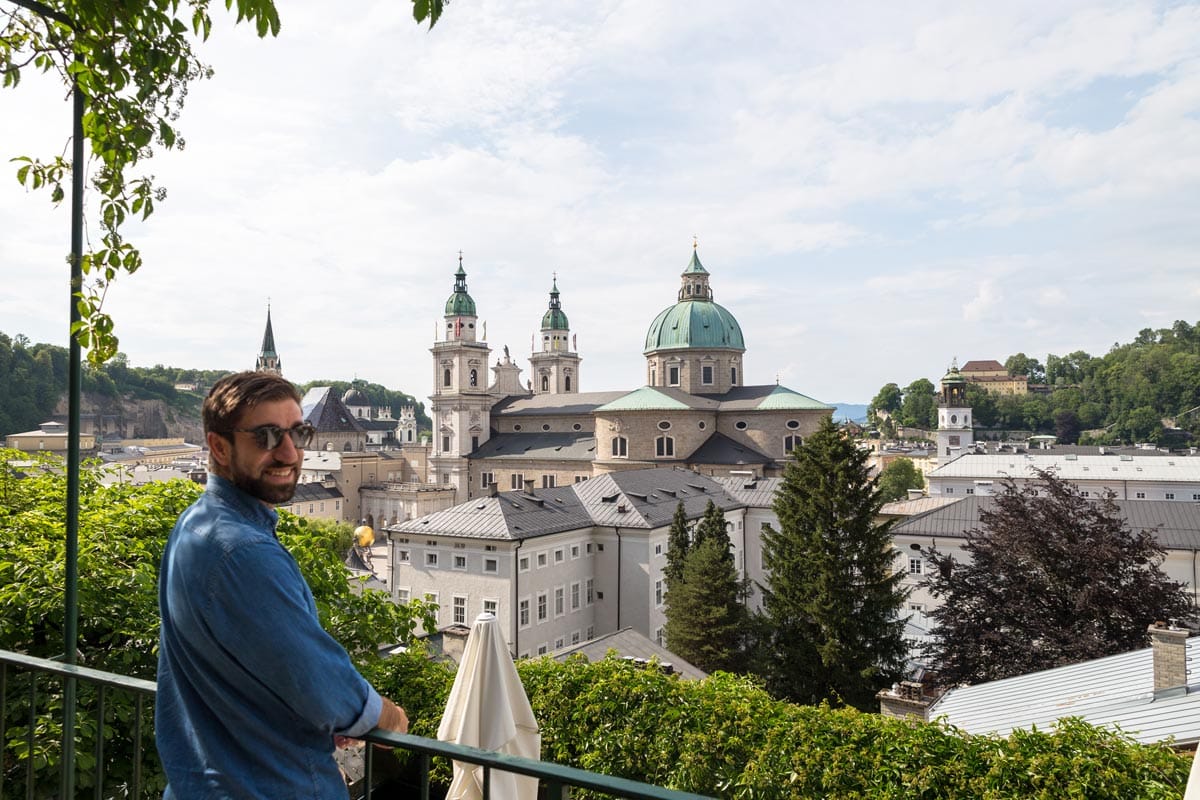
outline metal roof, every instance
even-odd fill
[[[1132,530],[1149,530],[1163,547],[1170,550],[1200,550],[1200,504],[1180,501],[1130,500],[1115,500],[1118,512]],[[995,503],[996,497],[972,495],[937,509],[916,515],[897,523],[891,530],[893,536],[912,536],[966,538],[966,532],[980,527],[980,510]]]
[[[774,477],[764,477],[727,476],[713,478],[723,486],[726,492],[745,505],[754,508],[772,508],[777,488],[782,484],[782,478]]]
[[[649,411],[653,410],[674,411],[696,409],[715,411],[718,407],[718,402],[701,399],[675,388],[645,386],[624,395],[596,409],[600,413],[619,411]]]
[[[833,410],[834,406],[822,403],[798,392],[777,384],[734,387],[722,394],[699,395],[718,401],[720,412],[761,410],[768,411],[791,410]]]
[[[552,459],[558,461],[585,461],[590,463],[595,457],[595,436],[589,433],[547,432],[531,433],[508,433],[494,434],[469,456],[473,459],[498,458],[540,460]]]
[[[1153,648],[1143,649],[1039,672],[950,690],[929,708],[928,719],[940,718],[970,734],[996,734],[1004,737],[1014,730],[1031,728],[1048,729],[1057,719],[1075,715],[1096,726],[1120,725],[1121,730],[1139,742],[1151,743],[1174,737],[1176,745],[1200,741],[1200,692],[1193,693],[1155,699],[1153,691]],[[1193,664],[1200,655],[1200,636],[1186,641],[1187,660]]]
[[[606,391],[602,392],[574,393],[564,394],[549,393],[533,395],[512,395],[504,398],[491,408],[492,418],[530,415],[545,416],[550,414],[569,415],[590,415],[595,409],[628,393],[623,391]]]
[[[692,464],[719,464],[724,465],[755,464],[771,464],[775,459],[760,452],[721,433],[717,432],[708,437],[685,461]]]
[[[654,659],[663,667],[670,666],[674,672],[686,679],[699,680],[709,675],[631,628],[625,628],[581,643],[556,650],[551,653],[551,657],[560,662],[577,653],[586,657],[589,662],[600,661],[610,656],[610,651],[615,651],[617,658],[628,658],[649,660]]]
[[[320,433],[344,432],[364,433],[363,429],[353,415],[330,386],[312,387],[304,396],[301,403],[303,420],[315,426]]]
[[[1165,457],[1139,454],[1114,456],[1110,455],[1078,455],[1070,453],[1059,454],[1054,451],[1032,450],[1026,453],[965,454],[931,472],[929,478],[970,478],[988,480],[1000,480],[1006,477],[1021,478],[1035,478],[1034,468],[1045,470],[1053,469],[1058,477],[1071,481],[1117,481],[1200,482],[1200,457],[1178,455]]]
[[[495,497],[480,498],[386,528],[392,533],[488,539],[518,540],[599,525],[625,528],[654,529],[670,524],[678,503],[682,501],[688,519],[699,519],[710,499],[725,512],[745,505],[727,493],[714,479],[685,470],[670,468],[653,468],[610,473],[569,486],[525,491],[502,492]]]

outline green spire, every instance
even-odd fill
[[[542,319],[541,330],[569,330],[569,325],[567,317],[561,309],[558,289],[555,274],[550,295],[549,307]]]
[[[445,309],[446,316],[476,316],[476,307],[474,301],[467,292],[466,275],[462,262],[462,254],[460,250],[458,269],[455,276],[454,290],[446,302]]]

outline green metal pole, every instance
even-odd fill
[[[70,317],[68,395],[68,437],[66,514],[64,660],[69,664],[77,663],[78,639],[78,538],[79,516],[81,414],[81,348],[75,333],[75,324],[81,320],[76,296],[82,288],[84,157],[83,117],[84,111],[84,97],[76,79],[73,86],[73,129],[70,288]],[[76,682],[72,675],[64,679],[62,766],[62,797],[66,800],[74,797]],[[76,47],[75,64],[82,64],[81,52]]]

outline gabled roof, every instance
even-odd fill
[[[305,502],[311,502],[335,499],[341,499],[345,496],[339,488],[329,487],[317,482],[309,482],[307,483],[297,483],[293,498],[283,505]]]
[[[616,657],[648,662],[654,658],[663,669],[670,665],[672,672],[686,679],[697,680],[707,677],[707,673],[660,646],[631,628],[625,628],[590,640],[553,651],[551,657],[559,661],[565,661],[570,655],[581,654],[590,662],[597,662],[609,657],[610,651],[615,651]]]
[[[1052,450],[1033,449],[1025,453],[995,453],[979,454],[968,452],[932,471],[929,476],[933,480],[949,478],[968,478],[999,481],[1007,477],[1031,479],[1035,477],[1034,469],[1053,469],[1059,478],[1074,482],[1083,480],[1108,482],[1137,481],[1200,483],[1200,457],[1191,456],[1125,455],[1118,457],[1107,455],[1080,455]]]
[[[774,459],[749,446],[734,440],[724,434],[717,432],[710,436],[690,455],[684,460],[691,464],[714,464],[729,465],[774,463]]]
[[[1147,530],[1153,533],[1158,542],[1168,550],[1200,550],[1200,504],[1180,501],[1116,500],[1119,513],[1132,530]],[[949,505],[910,517],[895,524],[891,531],[893,537],[916,536],[966,539],[966,531],[980,527],[980,510],[994,505],[996,498],[987,496],[971,495]]]
[[[709,499],[723,510],[742,508],[743,504],[731,496],[713,479],[690,471],[672,468],[654,468],[610,473],[569,486],[525,491],[502,492],[495,497],[480,498],[387,528],[392,533],[489,539],[518,540],[599,525],[635,529],[653,529],[669,525],[678,503],[682,501],[689,520],[701,517]]]
[[[940,718],[969,734],[996,734],[1004,737],[1014,730],[1031,728],[1048,729],[1058,719],[1069,716],[1081,718],[1095,726],[1117,725],[1138,742],[1151,743],[1174,737],[1176,745],[1193,743],[1200,739],[1200,693],[1195,691],[1177,696],[1154,698],[1153,648],[1146,648],[1108,657],[1001,680],[950,690],[929,708],[928,719]],[[1200,657],[1200,636],[1186,641],[1187,660],[1194,665]]]
[[[959,370],[961,372],[992,371],[1002,371],[1006,370],[1003,364],[995,360],[971,360],[963,364]]]
[[[530,433],[508,433],[494,434],[470,455],[471,460],[493,458],[543,460],[547,459],[591,462],[595,456],[595,438],[591,433],[549,432]]]
[[[316,427],[319,433],[328,433],[345,432],[364,433],[365,431],[331,387],[312,387],[302,399],[301,405],[303,420]]]
[[[708,394],[700,396],[718,401],[720,412],[760,410],[834,410],[835,406],[826,404],[778,384],[759,385],[734,387],[722,394]]]
[[[754,508],[772,508],[774,502],[775,494],[783,479],[776,477],[750,477],[733,475],[713,478],[724,487],[725,491],[744,505]]]

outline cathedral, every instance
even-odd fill
[[[649,322],[644,347],[646,385],[630,390],[583,392],[580,362],[555,278],[540,326],[540,340],[529,357],[529,378],[522,382],[521,370],[507,350],[492,363],[492,351],[478,327],[477,304],[469,293],[461,255],[452,291],[444,306],[444,324],[432,348],[434,385],[430,408],[433,427],[428,482],[453,486],[457,503],[499,491],[547,488],[584,481],[607,473],[673,465],[710,476],[778,476],[790,454],[834,408],[780,385],[744,385],[746,345],[736,317],[715,301],[709,274],[694,247],[674,301]]]

